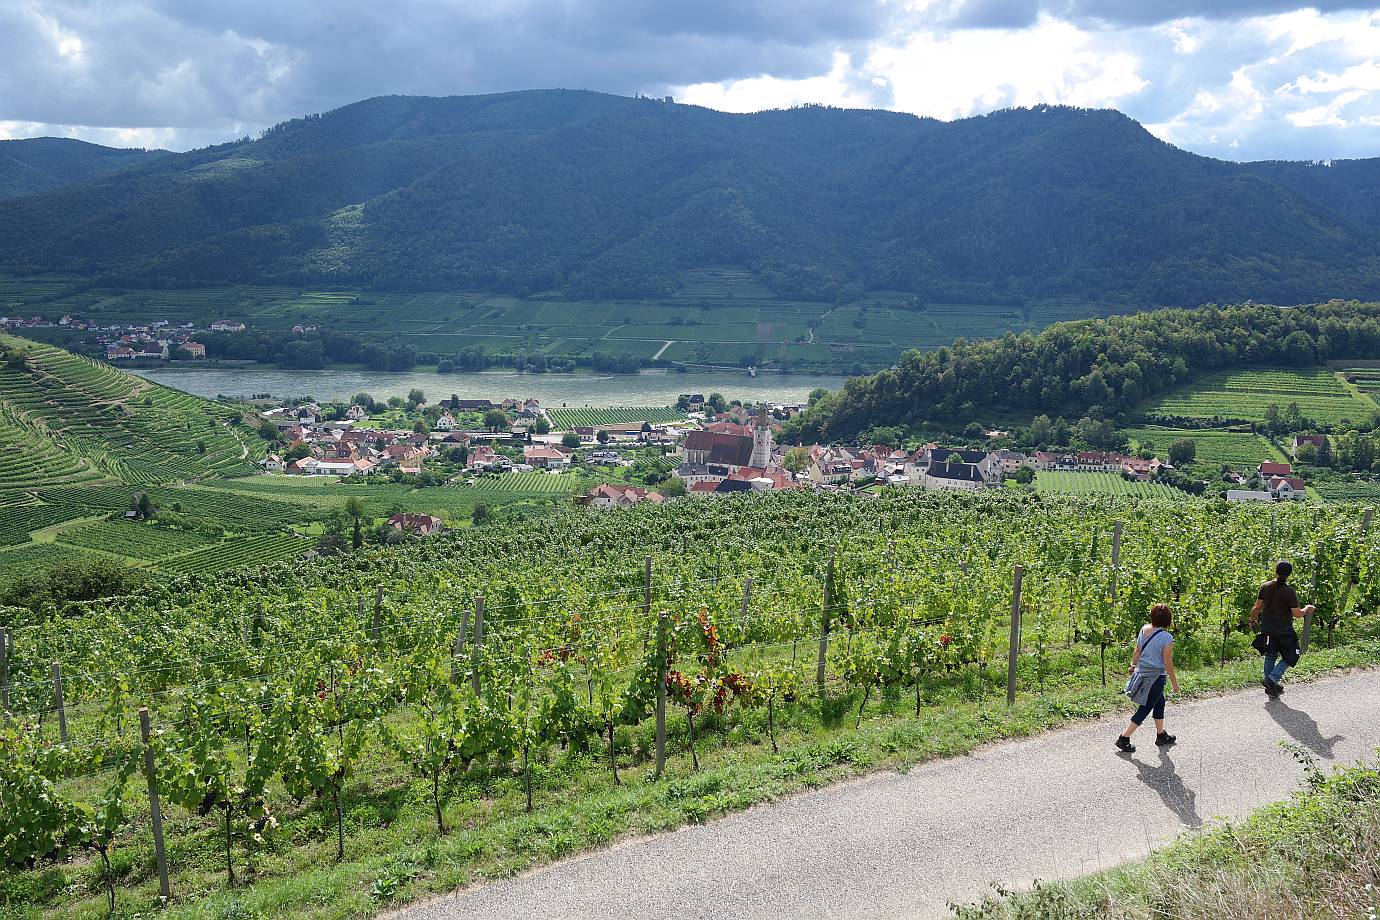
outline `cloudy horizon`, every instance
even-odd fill
[[[949,120],[1014,106],[1053,104],[1115,108],[1142,122],[1154,135],[1193,152],[1228,159],[1334,159],[1380,155],[1380,11],[1342,0],[1305,6],[1279,0],[1170,0],[1152,5],[1131,0],[870,0],[845,5],[823,0],[782,0],[639,3],[634,0],[520,0],[483,4],[458,0],[398,0],[387,8],[358,0],[209,4],[186,0],[118,0],[98,5],[72,0],[0,0],[0,137],[69,136],[104,144],[184,150],[255,134],[281,121],[383,94],[453,95],[563,86],[623,94],[670,95],[683,102],[737,113],[809,103],[888,109]]]

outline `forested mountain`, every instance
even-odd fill
[[[165,155],[163,151],[112,148],[66,138],[43,137],[17,140],[0,140],[0,200],[45,192],[98,178],[128,166],[144,162]]]
[[[657,100],[572,91],[535,91],[474,97],[381,97],[278,125],[260,138],[166,157],[87,183],[6,203],[0,210],[0,269],[73,271],[119,283],[322,282],[395,288],[496,290],[524,294],[555,289],[574,296],[640,296],[673,290],[686,269],[708,266],[746,267],[779,293],[832,299],[895,289],[933,300],[1011,303],[1062,295],[1160,305],[1252,299],[1294,302],[1380,294],[1380,225],[1375,164],[1233,164],[1200,157],[1164,144],[1119,112],[1050,107],[1009,111],[948,123],[898,113],[809,107],[739,116]]]
[[[1307,367],[1334,359],[1380,359],[1380,303],[1339,302],[1286,308],[1262,305],[1155,310],[1132,315],[1055,324],[1037,334],[1008,335],[1002,339],[954,345],[929,352],[908,351],[896,368],[870,376],[850,379],[844,388],[823,398],[792,424],[791,434],[809,440],[851,439],[872,426],[968,422],[987,413],[1017,413],[1110,418],[1135,409],[1145,398],[1160,395],[1213,369],[1241,366]]]

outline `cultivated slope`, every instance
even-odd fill
[[[145,162],[163,155],[163,151],[112,148],[71,139],[46,137],[40,138],[0,141],[0,199],[36,194],[95,179],[131,165]]]
[[[231,408],[158,385],[57,348],[0,334],[0,494],[6,503],[21,503],[13,493],[57,486],[109,483],[145,484],[251,472],[244,444],[257,439],[251,431],[243,440],[230,429]]]
[[[380,97],[280,125],[259,139],[170,156],[88,183],[12,202],[0,211],[0,263],[17,270],[62,270],[143,282],[304,281],[533,292],[555,289],[586,296],[637,296],[675,289],[684,269],[722,265],[747,267],[778,292],[830,298],[881,289],[915,292],[925,298],[1013,302],[1058,295],[1178,304],[1250,298],[1290,302],[1380,293],[1380,251],[1369,161],[1326,172],[1296,164],[1237,165],[1195,156],[1160,142],[1119,112],[1041,107],[946,123],[894,113],[812,107],[747,115],[576,91],[538,91],[473,97]]]

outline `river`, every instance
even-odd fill
[[[497,401],[507,398],[535,398],[548,408],[565,406],[586,407],[672,405],[682,393],[722,393],[726,398],[781,403],[804,402],[812,388],[838,389],[844,377],[808,374],[763,374],[754,378],[742,372],[681,373],[652,369],[634,375],[526,374],[498,371],[439,375],[429,370],[396,373],[338,370],[304,371],[158,367],[132,371],[150,380],[204,397],[245,397],[266,392],[276,397],[310,396],[318,400],[340,401],[362,391],[377,399],[406,395],[413,388],[420,389],[432,400],[455,393],[463,398],[485,398]]]

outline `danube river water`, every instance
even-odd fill
[[[463,398],[485,398],[497,401],[507,398],[537,398],[546,407],[671,405],[681,393],[721,393],[728,399],[785,403],[804,402],[813,388],[837,389],[843,384],[843,377],[806,374],[763,374],[753,378],[742,372],[680,373],[652,370],[633,375],[521,374],[500,371],[440,375],[430,371],[395,373],[335,370],[307,371],[262,370],[250,368],[159,368],[133,371],[151,380],[205,397],[244,397],[265,392],[279,398],[308,396],[320,400],[344,400],[362,391],[377,399],[406,395],[413,388],[421,389],[432,400],[454,393]]]

